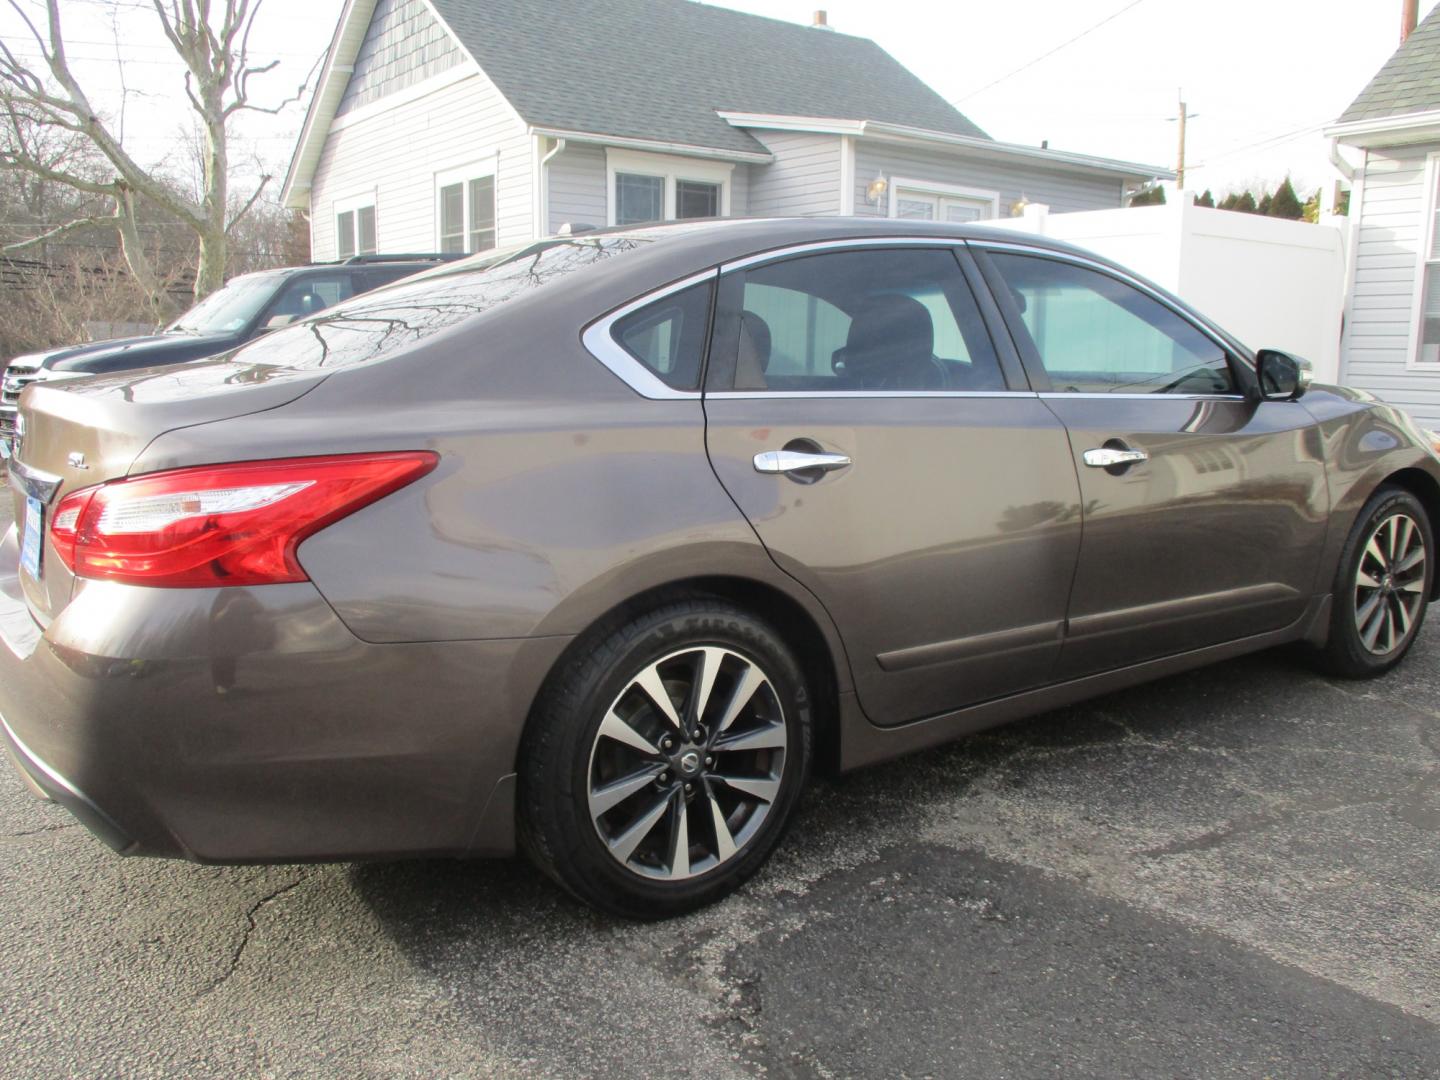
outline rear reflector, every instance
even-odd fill
[[[54,552],[76,576],[163,587],[206,587],[308,581],[295,552],[305,538],[423,476],[436,466],[439,456],[428,451],[402,452],[285,459],[198,467],[146,475],[76,491],[62,499],[52,515],[50,534]]]

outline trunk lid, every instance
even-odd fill
[[[293,401],[328,377],[329,373],[244,364],[218,359],[88,378],[37,383],[25,389],[20,401],[19,429],[10,464],[10,486],[22,554],[20,578],[29,606],[44,625],[68,604],[74,580],[48,544],[49,516],[57,500],[70,492],[125,476],[141,451],[155,438],[168,431],[264,411]],[[34,557],[24,558],[26,529],[39,510],[39,573],[34,573]]]

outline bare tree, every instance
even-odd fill
[[[165,307],[165,281],[150,262],[137,227],[137,200],[146,201],[182,222],[194,233],[199,248],[193,295],[199,300],[223,284],[231,235],[261,197],[272,177],[265,175],[247,196],[236,200],[230,190],[228,125],[243,110],[274,113],[302,97],[310,77],[291,96],[271,107],[252,103],[250,80],[272,70],[278,62],[252,63],[249,48],[251,31],[263,0],[150,0],[165,37],[184,66],[184,90],[199,130],[202,165],[200,190],[192,196],[131,157],[113,124],[93,105],[68,62],[58,0],[44,0],[46,17],[43,31],[17,0],[6,0],[24,22],[43,58],[43,70],[27,65],[6,43],[0,42],[0,116],[5,125],[0,151],[0,168],[18,169],[107,200],[111,211],[105,218],[117,228],[126,262],[158,317]],[[111,175],[82,174],[36,151],[35,131],[54,128],[81,136],[103,156]],[[102,217],[92,215],[66,222],[21,244],[5,247],[6,252],[45,242],[65,233],[95,225]]]

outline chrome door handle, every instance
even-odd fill
[[[1111,468],[1147,461],[1149,456],[1147,452],[1138,449],[1107,447],[1085,450],[1082,456],[1085,465],[1096,468]]]
[[[848,455],[823,452],[806,452],[787,450],[771,450],[755,454],[753,461],[755,470],[760,473],[783,474],[812,470],[827,472],[851,466],[852,460]]]

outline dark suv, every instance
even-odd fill
[[[456,257],[438,254],[358,255],[342,263],[276,269],[237,276],[185,313],[158,334],[88,343],[18,356],[6,367],[0,398],[0,457],[8,457],[21,389],[34,382],[191,361],[222,353],[258,336],[325,309],[337,303]]]

